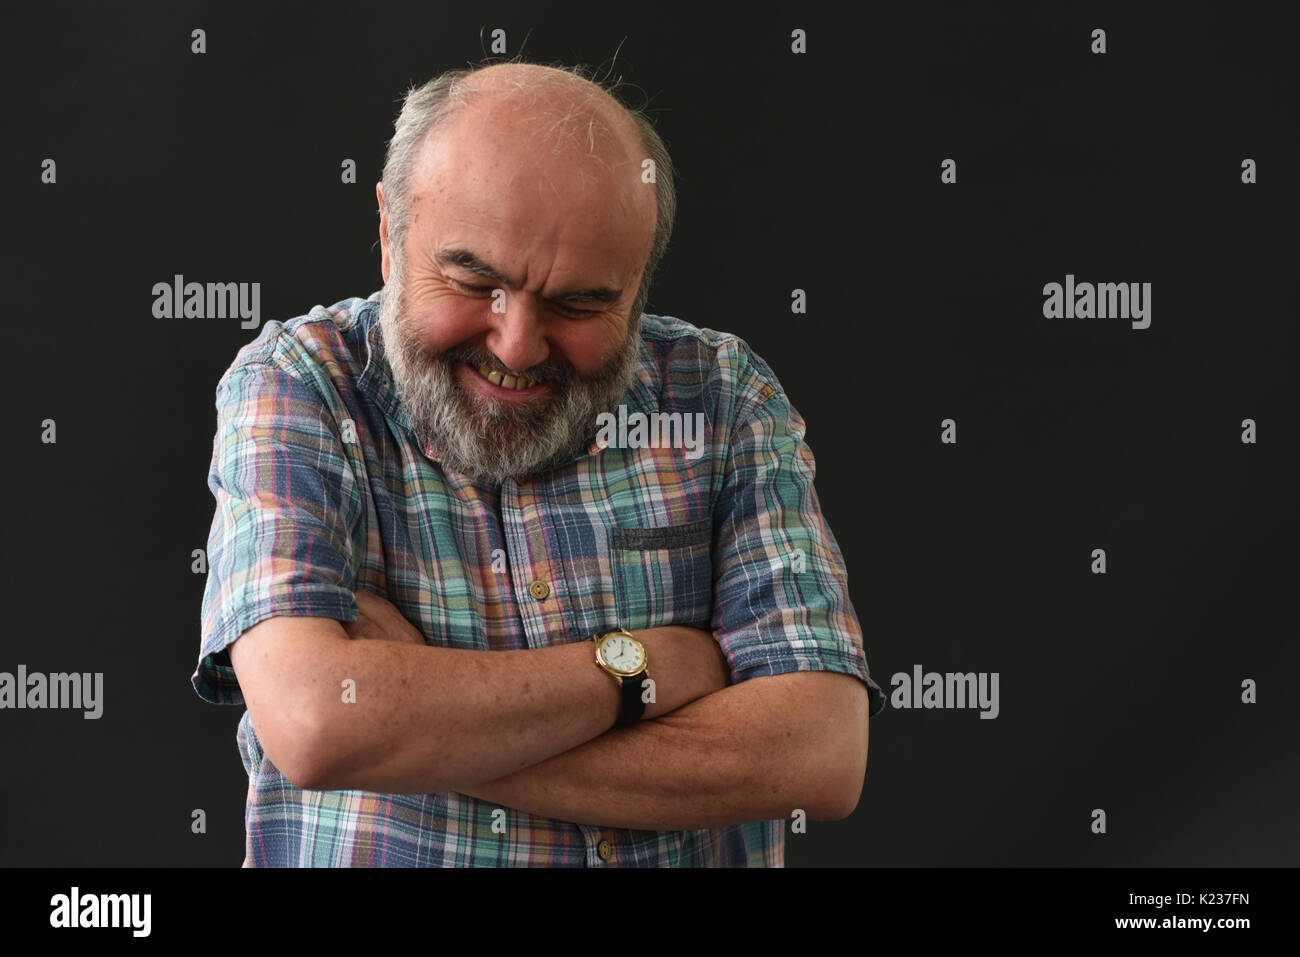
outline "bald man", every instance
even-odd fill
[[[245,866],[782,866],[786,821],[845,818],[859,802],[867,761],[868,721],[885,703],[869,674],[839,547],[820,513],[804,424],[769,367],[737,337],[643,312],[652,273],[667,244],[675,209],[670,159],[653,126],[579,71],[514,62],[445,73],[407,95],[377,188],[383,290],[267,326],[237,356],[217,386],[218,424],[208,482],[216,499],[195,691],[208,701],[246,706],[237,739],[249,780]]]

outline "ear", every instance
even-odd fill
[[[384,283],[388,282],[391,270],[391,257],[389,243],[387,214],[383,196],[383,185],[380,181],[376,186],[376,193],[379,204],[380,220],[379,230],[381,245],[381,270]]]

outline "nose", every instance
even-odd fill
[[[494,355],[513,372],[522,373],[547,359],[550,350],[547,341],[542,316],[534,297],[526,292],[506,296],[503,313],[492,313],[491,327],[485,344]]]

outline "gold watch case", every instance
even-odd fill
[[[648,667],[648,657],[644,645],[630,633],[622,628],[599,635],[591,635],[592,639],[596,644],[596,660],[598,665],[612,675],[619,679],[621,684],[622,678],[635,676],[643,673]],[[605,641],[613,637],[622,637],[636,645],[640,651],[642,663],[641,667],[634,671],[628,671],[617,668],[605,660],[603,653]]]

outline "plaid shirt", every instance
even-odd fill
[[[804,425],[769,368],[742,340],[667,317],[644,316],[638,379],[623,399],[629,411],[705,414],[705,454],[691,459],[683,448],[605,448],[598,442],[563,468],[517,482],[472,482],[438,465],[436,450],[419,446],[384,359],[376,293],[266,326],[241,350],[216,387],[217,426],[208,483],[215,497],[195,691],[212,704],[244,704],[226,648],[245,630],[272,616],[315,616],[356,621],[355,590],[364,587],[388,598],[434,645],[481,650],[527,649],[575,641],[620,626],[695,625],[713,631],[730,664],[733,682],[806,669],[849,673],[867,683],[873,716],[884,708],[884,693],[869,676],[839,548],[820,512]],[[459,793],[404,794],[303,790],[290,783],[265,755],[245,709],[236,737],[248,778],[245,866],[783,866],[783,819],[696,830],[662,831],[605,828],[507,810],[505,834],[493,833],[493,804]],[[607,860],[597,851],[604,840],[613,844]]]

